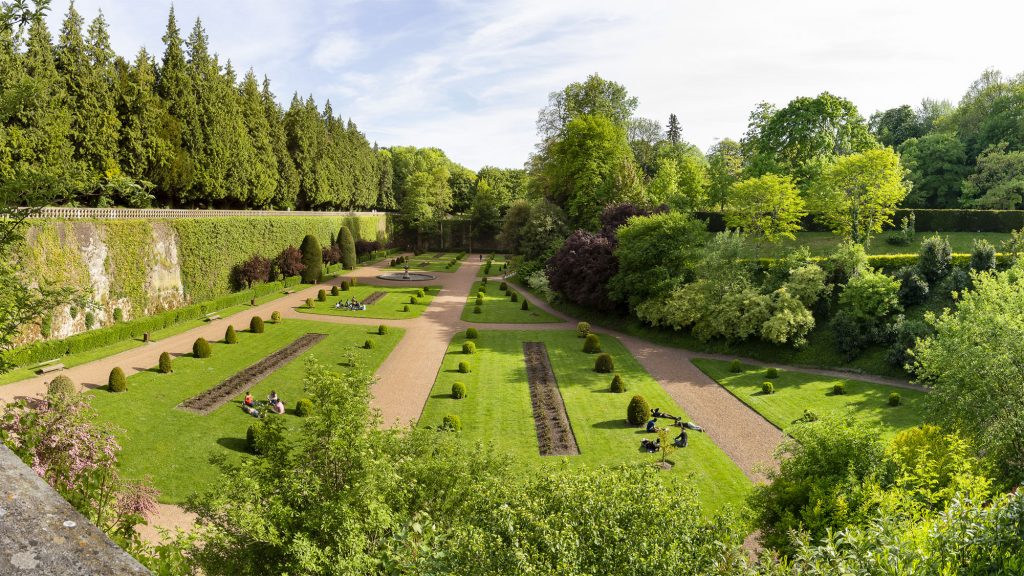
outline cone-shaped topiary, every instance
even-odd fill
[[[612,373],[614,370],[614,363],[611,356],[605,352],[596,357],[594,370],[599,373]]]
[[[322,272],[322,249],[318,240],[312,235],[306,235],[303,240],[300,246],[301,260],[305,267],[301,273],[302,282],[309,284],[315,283],[320,279]]]
[[[308,398],[302,398],[297,401],[295,409],[295,415],[302,417],[306,417],[312,413],[313,406],[312,401]]]
[[[374,343],[372,340],[368,339],[364,342],[363,348],[366,349],[373,349],[374,347]]]
[[[255,333],[264,333],[264,322],[262,318],[258,316],[251,317],[250,326],[250,332]]]
[[[765,373],[766,378],[770,379],[774,379],[778,378],[778,372],[777,368],[773,367],[769,367],[766,371],[766,375]]]
[[[512,292],[510,297],[510,301],[513,302],[518,302],[518,295],[516,292]]]
[[[423,289],[421,288],[417,290],[416,295],[419,298],[421,298],[425,296],[425,293]]]
[[[770,381],[764,381],[761,386],[761,390],[763,394],[769,395],[775,393],[774,384]]]
[[[458,371],[461,373],[469,373],[470,371],[470,367],[469,363],[465,361],[460,361],[458,367]]]
[[[409,312],[410,310],[409,306],[408,304],[404,304],[403,307],[402,311],[405,312]]]
[[[274,311],[271,315],[271,321],[276,324],[280,322],[281,320],[281,316],[279,312],[278,311]]]
[[[737,359],[730,362],[730,372],[735,373],[742,372],[742,366],[739,360]]]
[[[611,382],[610,388],[611,392],[616,393],[621,393],[626,390],[623,379],[620,374],[615,374]]]
[[[458,416],[453,414],[446,414],[442,420],[441,429],[445,430],[454,431],[459,431],[462,429],[461,422]]]
[[[226,330],[224,340],[225,343],[229,344],[233,344],[237,343],[237,337],[236,332],[233,325],[229,325]]]
[[[384,335],[388,334],[389,328],[385,325],[382,324],[378,326],[378,335]]]
[[[528,301],[524,298],[522,302],[521,309],[521,310],[525,311],[529,310],[529,306]]]
[[[476,328],[472,327],[468,328],[467,328],[465,335],[466,339],[477,339],[478,337],[478,332]]]
[[[317,294],[317,300],[321,302],[325,302],[327,297],[326,291],[324,289],[320,289]]]
[[[306,308],[311,309],[315,306],[314,305],[312,298],[307,298],[305,302]]]
[[[650,417],[650,408],[648,403],[642,395],[634,395],[627,408],[627,419],[629,423],[635,426],[639,426],[645,424]]]
[[[475,354],[476,350],[476,346],[474,342],[468,341],[463,343],[462,348],[462,353],[468,355]]]
[[[200,337],[195,340],[192,349],[194,358],[209,358],[211,355],[211,348],[207,340]]]
[[[167,351],[162,352],[159,358],[159,371],[164,374],[173,372],[171,355]]]
[[[467,394],[466,385],[462,382],[456,382],[452,385],[451,394],[452,398],[456,399],[460,399],[465,398]]]
[[[357,260],[355,244],[353,236],[347,226],[342,226],[339,232],[338,240],[338,244],[341,254],[341,262],[344,268],[350,270],[355,268]]]
[[[340,292],[339,286],[335,285],[331,287],[331,295],[334,296],[338,296]]]
[[[409,304],[418,304],[418,300],[416,296],[410,296],[409,300]]]
[[[120,367],[116,367],[111,370],[108,379],[108,384],[107,389],[111,392],[123,392],[127,390],[126,378],[123,371]]]
[[[499,289],[502,291],[506,291],[508,288],[508,286],[506,282],[501,282],[499,286]]]
[[[350,285],[348,281],[342,281],[340,286],[340,290],[343,291],[347,291],[350,289]]]
[[[601,347],[600,340],[597,334],[590,333],[586,335],[583,348],[583,352],[590,354],[599,353],[601,352]]]
[[[58,375],[47,384],[47,396],[64,396],[72,394],[75,392],[75,386],[72,380],[67,375]]]

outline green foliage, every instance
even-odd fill
[[[610,354],[602,353],[596,357],[594,371],[600,373],[612,373],[614,370],[614,363]]]
[[[739,373],[743,371],[742,363],[737,359],[733,359],[730,364],[730,373]]]
[[[973,242],[970,260],[970,269],[977,272],[983,272],[994,271],[996,268],[996,252],[995,248],[991,243],[984,239],[975,239]]]
[[[335,285],[331,287],[331,295],[334,296],[338,296],[340,292],[339,286]]]
[[[341,262],[344,268],[350,270],[355,269],[357,262],[355,244],[355,240],[350,229],[346,226],[342,226],[339,232],[337,241],[341,252]]]
[[[404,304],[406,305],[403,305],[403,312],[409,312],[410,309],[408,304]]]
[[[377,331],[378,335],[384,335],[388,334],[389,330],[387,325],[382,324],[378,326],[378,330]]]
[[[839,298],[839,310],[832,320],[832,325],[838,349],[849,358],[855,357],[871,342],[880,341],[883,337],[882,330],[888,319],[902,310],[899,297],[900,281],[882,273],[865,268],[848,281]]]
[[[901,405],[902,401],[901,395],[897,392],[892,392],[888,397],[888,405],[895,407]]]
[[[301,262],[305,267],[301,274],[304,283],[310,284],[318,282],[322,274],[322,251],[320,243],[314,235],[308,234],[303,239],[299,249],[302,254]]]
[[[774,385],[771,381],[764,381],[761,386],[761,392],[767,395],[774,394],[775,390]]]
[[[192,348],[193,356],[196,358],[209,358],[211,355],[211,348],[209,342],[203,338],[200,337],[195,340]]]
[[[318,291],[317,296],[317,300],[321,302],[326,302],[327,298],[327,294],[325,290],[322,289]]]
[[[123,371],[120,367],[114,367],[111,371],[108,377],[107,391],[112,392],[125,392],[127,389],[126,377]]]
[[[416,290],[416,296],[419,298],[423,298],[425,295],[424,289],[420,288]]]
[[[462,348],[462,353],[468,355],[475,354],[476,350],[476,345],[473,341],[468,341],[463,343]]]
[[[253,333],[263,333],[265,328],[264,322],[262,318],[258,316],[253,316],[250,321],[249,331]]]
[[[772,243],[785,239],[795,239],[794,233],[801,229],[801,220],[807,213],[799,191],[791,178],[774,174],[766,174],[760,177],[748,179],[733,185],[728,197],[724,212],[726,224],[731,228],[739,229],[748,234]]]
[[[275,323],[276,324],[281,322],[281,314],[277,311],[273,311],[271,315],[271,322]]]
[[[342,291],[349,291],[350,289],[350,283],[347,281],[342,280],[340,287],[341,292]]]
[[[481,306],[477,305],[475,307],[474,305],[473,312],[475,314],[481,314],[482,312],[483,311]]]
[[[460,418],[456,415],[452,414],[446,414],[442,420],[440,427],[441,430],[458,432],[461,431],[462,427]]]
[[[528,301],[524,298],[521,305],[521,310],[525,311],[529,310],[529,305]]]
[[[1024,207],[1024,152],[1017,150],[1007,150],[1007,143],[1003,142],[989,147],[978,156],[975,171],[965,180],[963,190],[963,203],[967,206],[984,209],[1019,209]]]
[[[610,386],[610,391],[614,393],[622,393],[626,391],[626,387],[624,382],[620,374],[615,374],[612,379]]]
[[[578,322],[576,330],[578,337],[582,338],[586,338],[590,334],[591,328],[590,323],[586,322]]]
[[[614,253],[619,263],[619,271],[608,283],[609,296],[614,300],[628,303],[632,309],[645,301],[666,296],[696,260],[697,249],[704,241],[704,224],[680,212],[669,212],[633,218],[617,230],[618,245]]]
[[[85,315],[84,322],[87,330],[91,330],[96,324],[96,319],[95,315],[92,311],[88,311]]]
[[[228,344],[233,344],[237,343],[237,336],[235,330],[233,326],[229,324],[227,328],[225,333],[224,342]]]
[[[644,397],[640,395],[634,395],[631,399],[627,407],[627,421],[634,426],[640,426],[646,424],[651,415],[650,406]]]
[[[474,327],[470,327],[466,329],[465,338],[470,339],[478,339],[478,330]]]
[[[451,397],[454,399],[460,399],[465,398],[467,394],[466,385],[462,382],[456,381],[458,382],[453,383],[451,391]]]
[[[833,385],[832,390],[833,395],[845,395],[846,393],[845,382],[838,382]]]
[[[924,239],[919,250],[918,269],[929,283],[934,283],[946,277],[952,269],[952,250],[947,238],[936,235]]]
[[[74,394],[76,390],[74,383],[67,375],[58,375],[47,384],[47,396],[65,396]]]
[[[409,304],[414,304],[412,305],[418,304],[419,301],[417,297],[415,296],[410,296],[409,299]]]
[[[119,307],[114,309],[113,316],[114,322],[124,322],[124,314],[123,310]]]
[[[513,302],[518,302],[518,293],[514,292],[512,292],[510,296],[510,301]]]
[[[588,333],[585,338],[583,349],[583,352],[590,354],[601,353],[601,345],[599,335],[592,333]]]
[[[956,208],[960,206],[961,187],[965,179],[972,172],[967,160],[964,146],[954,133],[940,132],[933,132],[918,138],[911,138],[898,147],[902,161],[909,171],[908,178],[913,184],[911,191],[904,203],[908,206],[935,208]],[[938,228],[926,228],[930,230],[942,230]]]
[[[166,352],[162,352],[159,358],[158,369],[160,373],[167,374],[173,372],[172,359],[170,353]]]
[[[307,417],[311,415],[313,411],[313,403],[311,399],[307,398],[300,398],[296,403],[295,414],[300,417]]]
[[[305,307],[308,309],[313,309],[315,305],[312,298],[307,298],[305,302]]]
[[[364,343],[363,348],[368,350],[374,348],[374,344],[373,340],[367,339]]]
[[[478,295],[475,300],[475,305],[478,306],[482,306],[484,303],[484,299],[483,297]]]
[[[764,376],[768,379],[774,379],[778,378],[779,374],[777,368],[773,367],[768,367]]]
[[[458,364],[458,373],[468,373],[471,371],[470,367],[469,362],[465,361],[460,361]]]

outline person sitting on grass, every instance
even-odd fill
[[[641,448],[646,451],[650,453],[654,453],[660,450],[660,439],[652,440],[647,439],[643,439],[641,442]]]
[[[674,439],[674,444],[678,447],[685,448],[688,444],[688,436],[685,428],[682,428],[679,435]]]
[[[646,431],[649,432],[653,432],[657,431],[657,418],[651,418],[653,419],[649,420],[646,426]]]
[[[334,306],[335,309],[341,309],[342,307],[342,302],[339,300]]]
[[[254,404],[254,399],[251,393],[251,391],[247,391],[244,400],[244,405],[247,407],[252,407]]]
[[[284,414],[285,412],[284,404],[276,393],[273,389],[268,396],[268,400],[270,409],[279,414]]]

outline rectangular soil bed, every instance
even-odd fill
[[[578,455],[579,450],[549,359],[545,344],[541,342],[523,342],[523,348],[539,450],[541,456],[555,456]]]
[[[372,305],[384,297],[388,293],[381,291],[376,291],[371,294],[364,299],[361,303],[366,306]]]
[[[182,402],[177,407],[185,410],[201,414],[208,414],[223,405],[231,398],[259,382],[325,338],[326,334],[310,333],[302,336],[254,364],[236,373],[216,386]]]

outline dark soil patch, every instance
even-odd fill
[[[579,450],[549,359],[545,344],[541,342],[523,342],[523,349],[537,435],[540,455],[549,456],[579,455]]]
[[[238,372],[216,386],[182,402],[178,408],[201,414],[207,414],[223,405],[231,398],[256,384],[281,367],[324,339],[328,335],[310,333],[302,336],[286,346],[276,351],[254,364]]]
[[[364,305],[368,306],[375,303],[385,296],[387,293],[382,291],[374,292],[365,298],[361,303]]]
[[[434,258],[439,259],[443,258],[445,257],[445,253],[438,253],[434,255]]]

